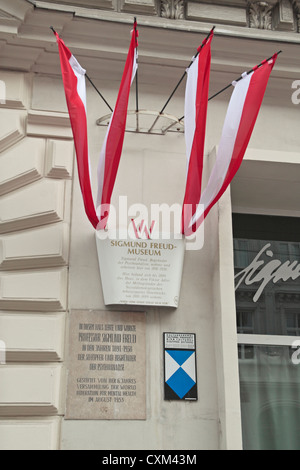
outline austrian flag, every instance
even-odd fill
[[[182,233],[187,235],[187,231],[191,231],[190,226],[191,218],[197,209],[201,194],[205,139],[208,99],[210,74],[211,60],[211,43],[214,34],[212,29],[209,35],[198,49],[198,55],[193,60],[192,64],[187,71],[187,81],[185,99],[185,131],[187,166],[187,173],[186,188],[183,206],[182,221]],[[196,231],[196,227],[193,228],[191,232]]]
[[[100,155],[98,167],[98,181],[97,208],[100,207],[100,223],[98,228],[105,229],[109,213],[111,198],[117,174],[122,151],[126,125],[130,88],[135,76],[137,69],[137,48],[138,44],[137,40],[138,34],[136,21],[135,20],[131,41],[127,58],[125,65],[120,87],[115,108],[110,121],[104,143]]]
[[[241,165],[251,137],[263,100],[271,72],[275,64],[278,54],[276,54],[269,60],[265,60],[259,65],[253,68],[250,73],[244,73],[238,81],[232,83],[234,88],[227,112],[215,163],[207,185],[198,200],[198,205],[197,210],[191,216],[188,225],[185,220],[184,232],[186,236],[191,235],[202,223],[212,208],[219,200],[229,186]]]
[[[122,152],[126,123],[130,88],[137,69],[137,40],[138,34],[137,25],[135,21],[127,58],[116,104],[103,145],[98,166],[98,178],[97,209],[99,209],[99,218],[95,207],[92,195],[88,144],[87,120],[85,71],[80,65],[58,34],[54,31],[58,43],[63,81],[75,146],[79,180],[86,214],[93,227],[98,230],[106,227],[109,211],[111,198]]]
[[[99,221],[96,213],[92,194],[90,176],[90,165],[88,149],[87,119],[85,70],[84,70],[56,32],[54,32],[58,43],[61,67],[63,81],[74,141],[76,153],[79,180],[85,209],[87,216],[94,228],[98,227]]]

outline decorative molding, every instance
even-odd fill
[[[65,316],[62,313],[49,315],[35,313],[0,313],[0,324],[1,338],[4,342],[6,346],[6,362],[58,362],[62,361],[64,357]]]
[[[0,101],[0,108],[4,108],[26,110],[29,105],[30,97],[31,79],[29,74],[24,73],[20,73],[10,72],[5,70],[1,70],[1,74],[0,78],[1,80],[0,84],[4,86],[4,90],[0,90],[0,92],[4,91],[5,95],[4,97],[1,92]]]
[[[250,28],[263,29],[268,30],[272,30],[272,18],[274,6],[274,2],[266,1],[262,1],[252,0],[248,2],[249,24]]]
[[[135,14],[156,15],[157,15],[157,5],[156,0],[122,0],[121,3],[121,11]]]
[[[187,1],[187,10],[186,15],[187,19],[195,21],[199,21],[208,22],[211,24],[217,23],[220,24],[224,24],[240,26],[247,26],[247,16],[245,7],[229,5],[225,5],[201,3],[193,1]]]
[[[22,230],[60,221],[64,220],[65,194],[65,181],[44,179],[4,196],[0,200],[0,234],[8,233],[19,230]]]
[[[6,272],[1,275],[0,284],[0,309],[3,310],[48,312],[65,311],[67,303],[67,284],[68,272],[66,267],[60,269],[17,272]]]
[[[161,17],[171,19],[184,19],[185,17],[185,5],[184,0],[161,0]]]
[[[292,4],[290,0],[281,0],[278,4],[274,10],[274,29],[282,31],[295,31],[295,22],[294,9]]]
[[[296,22],[297,32],[300,33],[300,0],[293,0],[293,5],[295,13],[296,18]]]
[[[9,17],[23,21],[28,13],[29,12],[34,9],[34,7],[30,2],[21,0],[1,0],[1,12],[7,17]]]
[[[59,449],[59,445],[60,425],[61,421],[60,417],[47,418],[49,417],[43,419],[39,418],[3,419],[0,420],[0,450],[14,450],[18,447],[18,450],[55,450]],[[37,383],[37,388],[40,386]]]
[[[68,114],[47,112],[43,112],[30,110],[28,113],[27,124],[27,136],[42,136],[56,138],[73,139],[72,131],[69,116]]]
[[[47,140],[46,152],[45,173],[46,177],[61,179],[71,179],[73,171],[74,149],[74,143],[70,141],[59,140]]]
[[[22,231],[0,237],[0,270],[32,269],[33,268],[47,268],[67,265],[68,261],[69,243],[69,226],[65,223],[58,223],[28,231]]]
[[[237,303],[248,302],[253,306],[253,298],[255,294],[255,291],[251,289],[252,290],[248,289],[246,290],[244,289],[238,289],[235,294]],[[264,291],[261,295],[265,295]]]
[[[27,13],[35,7],[27,1],[19,0],[1,0],[0,17],[0,30],[9,34],[17,34],[21,24],[25,19]]]
[[[121,12],[86,8],[58,3],[51,3],[36,1],[37,7],[29,13],[15,35],[10,35],[0,29],[0,56],[1,68],[32,72],[31,79],[38,82],[38,88],[43,80],[47,79],[50,87],[50,81],[61,80],[58,55],[55,39],[49,30],[50,19],[64,35],[69,47],[75,52],[79,61],[83,61],[92,79],[100,76],[106,80],[109,69],[111,75],[116,69],[119,74],[121,54],[126,56],[126,49],[123,43],[124,37],[128,38],[128,27],[132,26],[133,13],[126,13],[125,3],[121,4],[125,9]],[[262,44],[269,40],[299,44],[300,38],[293,32],[289,31],[285,34],[272,31],[267,35],[263,31],[261,35],[258,30],[249,27],[249,10],[247,6],[255,1],[237,0],[213,0],[209,3],[186,0],[186,20],[174,20],[160,17],[161,0],[156,0],[157,12],[150,17],[149,3],[141,2],[139,8],[147,8],[147,16],[142,14],[138,18],[139,27],[144,28],[142,48],[149,64],[160,60],[166,65],[170,60],[173,66],[177,64],[183,65],[183,58],[189,55],[189,46],[184,34],[188,31],[202,35],[209,31],[212,24],[223,25],[218,30],[219,37],[261,40]],[[171,48],[166,48],[168,34],[174,34],[182,35],[177,55]],[[43,103],[44,109],[35,108],[35,93],[33,88],[32,109],[55,111],[48,103],[51,98],[50,92]],[[55,107],[62,94],[61,87],[57,88],[57,95],[54,99]],[[112,25],[114,25],[114,36],[109,40]],[[34,127],[29,124],[29,132],[34,133]],[[65,100],[61,99],[61,109],[65,106]],[[112,52],[118,60],[111,60]],[[42,136],[42,129],[39,125],[39,132]],[[38,93],[36,100],[42,99]],[[240,26],[239,30],[231,27]],[[66,114],[65,107],[62,113]],[[70,133],[66,138],[71,138]]]
[[[26,112],[0,109],[0,120],[1,124],[0,129],[0,153],[6,150],[25,137]]]
[[[24,72],[30,72],[32,66],[38,59],[41,53],[41,46],[37,41],[35,44],[24,41],[20,33],[21,27],[19,24],[15,31],[11,31],[0,22],[0,33],[6,42],[1,46],[1,68],[12,71],[16,70]]]
[[[61,400],[59,391],[62,372],[62,367],[59,365],[43,366],[31,365],[3,365],[0,370],[0,381],[2,385],[0,389],[0,416],[36,416],[55,415],[61,411]]]
[[[299,305],[300,299],[300,295],[299,293],[291,292],[282,292],[277,294],[276,295],[276,301],[284,303],[294,303],[297,305]]]
[[[0,389],[0,449],[59,449],[60,419],[51,416],[64,414],[64,405],[61,401],[62,393],[62,365],[57,363],[64,361],[65,322],[68,303],[68,275],[71,197],[74,151],[70,121],[65,108],[53,108],[53,103],[65,102],[55,88],[54,99],[49,94],[49,90],[41,81],[37,86],[48,98],[47,102],[42,102],[40,110],[34,110],[33,93],[34,73],[24,73],[23,70],[33,72],[33,67],[42,52],[53,58],[45,49],[50,41],[43,32],[49,24],[64,24],[74,16],[56,12],[46,14],[41,10],[37,11],[27,0],[2,0],[1,9],[8,7],[7,15],[0,15],[0,43],[1,65],[0,84],[4,85],[0,90],[0,282],[0,323],[1,339],[6,345],[6,364],[0,369],[0,382],[6,385]],[[31,22],[40,27],[40,39],[30,32]],[[58,20],[49,22],[49,16]],[[25,416],[35,416],[31,421]],[[59,56],[55,48],[55,60]]]
[[[25,138],[18,143],[7,150],[0,156],[0,196],[33,182],[41,178],[43,173],[45,149],[45,141],[42,139]]]
[[[0,21],[4,19],[12,19],[11,15],[7,14],[7,13],[0,9]]]
[[[270,0],[266,1],[252,0],[248,0],[248,19],[250,28],[263,29],[267,30],[292,31],[299,30],[300,26],[300,4],[299,0]]]
[[[81,0],[60,0],[59,2],[56,0],[39,0],[42,2],[55,4],[56,3],[68,5],[81,7],[89,9],[89,8],[96,9],[113,9],[113,1],[111,0],[85,0],[87,1]]]

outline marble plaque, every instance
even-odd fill
[[[146,420],[146,335],[145,328],[146,322],[145,313],[77,310],[72,310],[70,314],[68,370],[68,381],[65,419],[84,420]]]

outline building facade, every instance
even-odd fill
[[[299,283],[300,244],[299,227],[300,164],[299,137],[300,99],[300,2],[296,0],[249,1],[245,0],[204,1],[172,0],[67,0],[59,2],[48,0],[0,0],[0,402],[0,449],[116,449],[230,450],[276,448],[300,448],[298,425],[300,390],[297,338],[300,334]],[[149,130],[205,36],[216,25],[212,51],[210,94],[214,94],[258,63],[282,49],[271,76],[259,117],[242,165],[231,186],[205,221],[203,248],[185,252],[180,298],[177,308],[121,305],[112,307],[104,303],[94,230],[85,216],[78,180],[72,133],[63,89],[57,45],[50,26],[55,28],[110,105],[114,107],[125,62],[134,16],[138,21],[139,41],[138,101],[140,111],[137,125],[135,84],[131,91],[127,126],[122,157],[113,197],[114,206],[119,207],[121,197],[126,197],[128,208],[139,203],[150,210],[153,204],[182,204],[185,186],[186,163],[183,121],[177,120],[184,115],[184,83],[179,87],[153,129]],[[144,367],[145,413],[144,418],[110,419],[70,419],[66,414],[70,368],[71,321],[77,311],[113,315],[140,313],[145,317],[145,357],[139,367]],[[197,381],[197,400],[166,400],[164,396],[164,357],[163,336],[167,332],[196,335]],[[111,112],[89,82],[87,88],[88,125],[92,180],[96,180],[97,162]],[[231,92],[230,89],[209,102],[206,141],[204,179],[208,178],[216,153]]]

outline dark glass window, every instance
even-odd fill
[[[294,218],[233,214],[235,280],[236,290],[237,322],[238,333],[273,335],[285,335],[300,336],[300,219]]]
[[[300,341],[296,339],[300,334],[300,219],[290,218],[233,214],[233,219],[237,322],[237,332],[240,334],[238,348],[243,439],[244,450],[300,450],[299,434],[300,430]],[[282,336],[296,337],[287,338]]]

